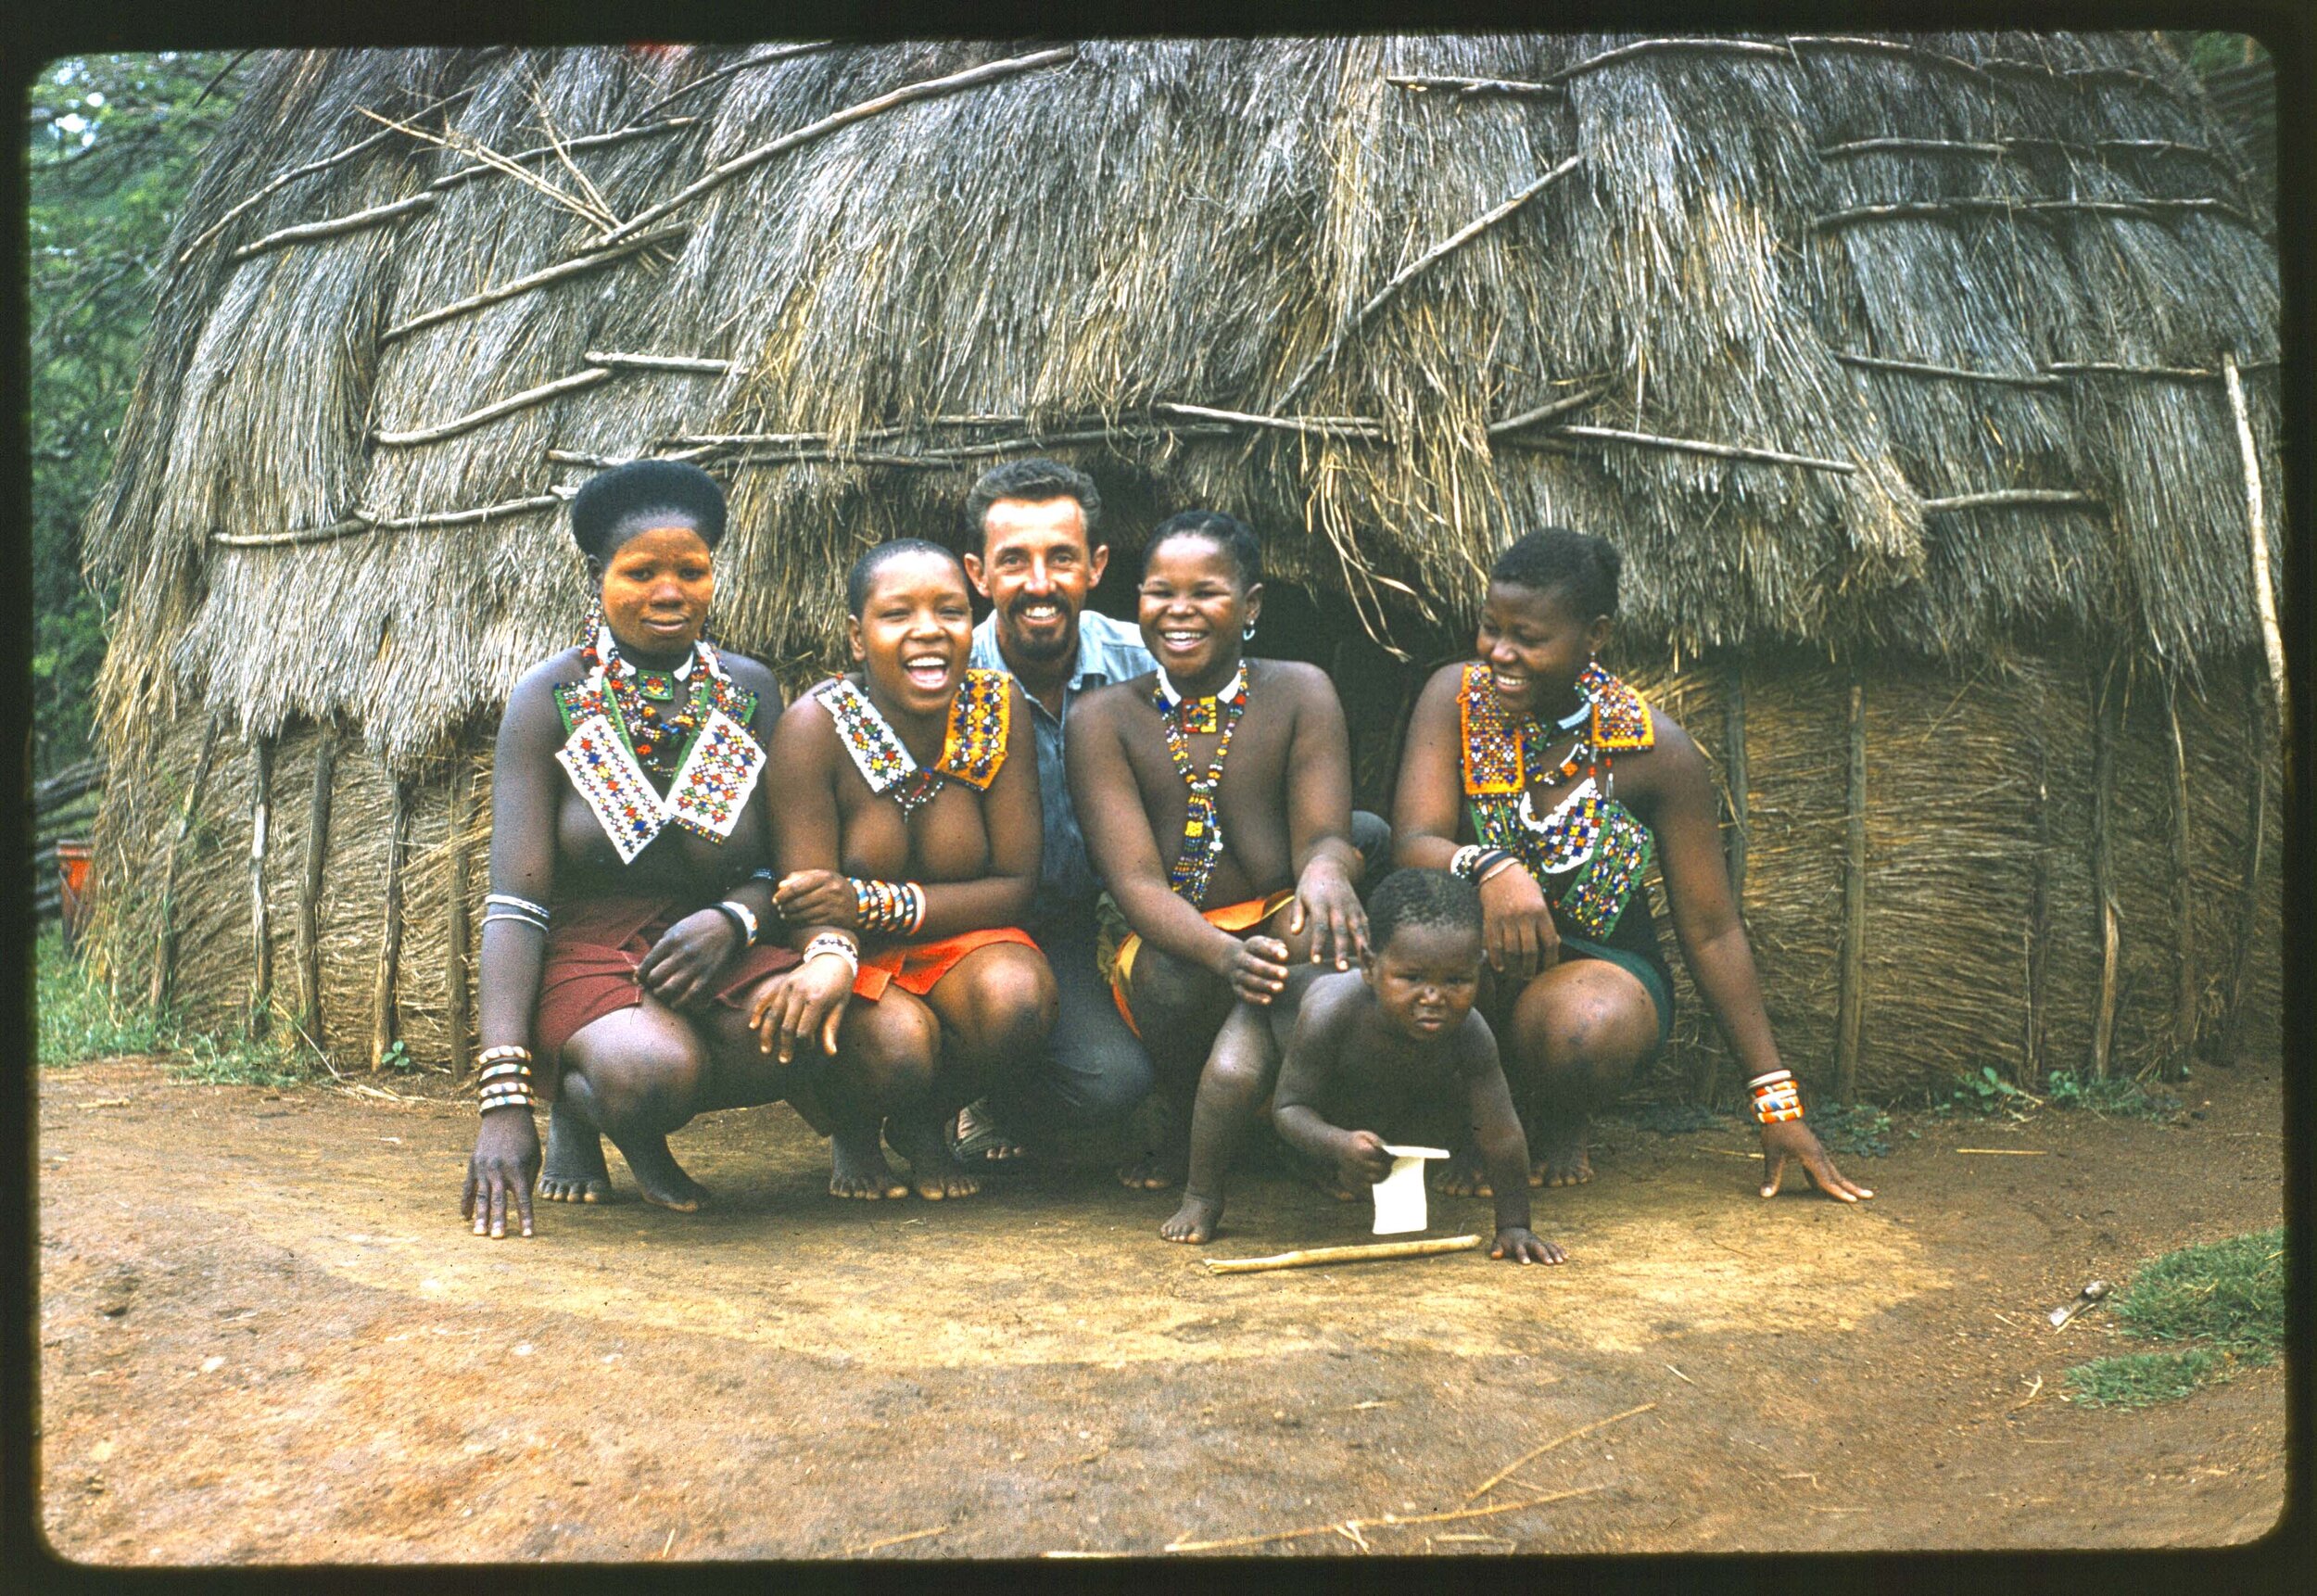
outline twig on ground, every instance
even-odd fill
[[[1471,1501],[1495,1487],[1515,1471],[1539,1456],[1567,1442],[1654,1408],[1657,1404],[1652,1401],[1576,1428],[1529,1451],[1466,1494],[1465,1501]]]
[[[1664,1365],[1678,1378],[1685,1383],[1694,1386],[1696,1383],[1676,1367],[1668,1362]]]
[[[1405,1516],[1388,1514],[1377,1518],[1353,1519],[1265,1534],[1204,1541],[1174,1541],[1162,1549],[1171,1552],[1200,1552],[1249,1547],[1280,1540],[1338,1533],[1347,1528],[1361,1529],[1446,1522],[1502,1514],[1593,1493],[1609,1488],[1605,1486],[1590,1486],[1487,1507]]]
[[[2048,1149],[2007,1149],[1955,1148],[1954,1152],[1963,1155],[1988,1156],[2048,1156]]]
[[[901,1535],[880,1539],[848,1550],[846,1556],[858,1557],[870,1552],[945,1533],[949,1526],[944,1525]]]
[[[2025,1399],[2007,1409],[2007,1413],[2016,1413],[2033,1402],[2040,1395],[2044,1383],[2043,1376],[2039,1373],[2033,1376],[2032,1383]]]
[[[1405,1242],[1363,1244],[1300,1249],[1261,1258],[1224,1260],[1208,1259],[1201,1260],[1212,1273],[1251,1273],[1329,1263],[1426,1256],[1477,1248],[1482,1239],[1475,1234],[1446,1238],[1430,1238]]]

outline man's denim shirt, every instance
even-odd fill
[[[1063,721],[1025,691],[1033,718],[1041,793],[1043,830],[1041,880],[1033,904],[1030,929],[1038,931],[1072,912],[1088,909],[1101,886],[1088,857],[1069,790],[1065,763]],[[1080,690],[1130,678],[1155,668],[1155,660],[1144,645],[1138,627],[1087,609],[1078,616],[1079,644],[1075,668],[1065,688],[1064,716]],[[974,667],[1008,670],[997,642],[994,613],[975,627],[969,662]]]

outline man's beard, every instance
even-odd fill
[[[1046,664],[1067,657],[1077,647],[1075,612],[1061,605],[1065,624],[1050,638],[1026,634],[1017,626],[1007,627],[1013,652],[1029,663]]]

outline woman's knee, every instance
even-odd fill
[[[910,1096],[931,1083],[938,1065],[941,1048],[940,1024],[926,1005],[897,987],[890,987],[876,1002],[855,1000],[842,1023],[835,1069],[854,1076],[858,1084],[880,1098]]]
[[[667,1024],[622,1026],[613,1032],[592,1035],[603,1022],[584,1031],[563,1048],[564,1088],[600,1126],[636,1122],[680,1124],[691,1116],[707,1079],[706,1051],[681,1020],[669,1017]]]
[[[1515,1048],[1530,1075],[1548,1081],[1582,1078],[1602,1088],[1620,1084],[1654,1049],[1657,1032],[1654,1006],[1639,980],[1617,970],[1615,980],[1591,975],[1551,983],[1542,977],[1521,997],[1514,1015]]]
[[[979,1050],[1013,1056],[1034,1048],[1052,1031],[1057,1014],[1057,989],[1053,975],[1044,957],[1032,949],[1008,947],[994,951],[958,973],[969,981],[964,1008],[966,1041]]]

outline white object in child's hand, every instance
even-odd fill
[[[1424,1167],[1425,1160],[1449,1158],[1448,1150],[1431,1147],[1386,1145],[1385,1150],[1394,1160],[1390,1174],[1374,1186],[1375,1214],[1373,1235],[1390,1235],[1424,1230],[1428,1222]]]

